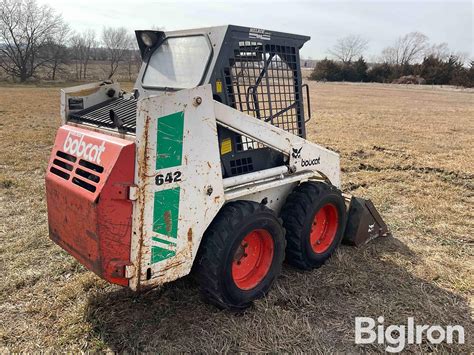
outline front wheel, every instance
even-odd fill
[[[339,245],[343,237],[346,221],[346,208],[344,199],[340,191],[332,185],[314,182],[304,182],[295,188],[288,197],[282,210],[281,215],[286,233],[287,244],[286,253],[286,259],[289,264],[304,270],[312,269],[323,265],[331,256]]]
[[[274,281],[280,273],[285,251],[284,229],[273,211],[263,205],[249,201],[237,201],[226,204],[217,215],[204,235],[195,265],[197,277],[204,299],[222,308],[238,310],[248,307],[253,300],[263,297],[270,289]]]

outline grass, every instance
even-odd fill
[[[414,317],[419,324],[460,324],[465,327],[467,344],[411,345],[406,349],[415,352],[472,352],[474,289],[473,251],[474,153],[474,95],[473,91],[381,85],[318,84],[310,82],[314,118],[308,124],[308,138],[340,152],[344,190],[373,200],[390,227],[395,238],[380,239],[358,249],[343,246],[325,266],[312,272],[300,272],[287,266],[270,294],[241,315],[220,311],[200,301],[196,286],[191,278],[185,278],[140,295],[105,283],[89,272],[48,239],[44,184],[44,173],[59,121],[59,91],[55,87],[3,86],[0,104],[0,269],[3,278],[0,287],[0,351],[83,351],[112,350],[116,351],[205,352],[313,352],[346,351],[382,352],[382,345],[354,345],[354,316],[385,316],[385,324],[406,324],[407,317]]]

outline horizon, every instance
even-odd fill
[[[257,2],[231,0],[227,1],[154,1],[138,0],[133,3],[123,0],[104,0],[99,3],[92,0],[85,0],[80,3],[71,3],[59,0],[39,0],[39,4],[48,4],[59,14],[61,14],[72,30],[79,32],[92,28],[99,37],[104,27],[124,27],[131,31],[156,27],[173,30],[232,24],[311,36],[311,40],[304,45],[301,52],[302,58],[319,60],[326,57],[331,58],[329,51],[338,39],[350,35],[359,35],[368,41],[368,48],[363,55],[369,63],[377,61],[383,49],[391,45],[400,37],[411,32],[418,31],[429,37],[430,44],[447,43],[451,53],[462,53],[471,60],[473,56],[473,20],[474,8],[471,1],[429,1],[419,0],[415,2],[403,1],[316,1],[297,1],[291,4],[280,1],[272,2],[270,12],[267,0]],[[252,11],[241,11],[244,6],[249,6]]]

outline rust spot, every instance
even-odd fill
[[[148,141],[150,121],[151,119],[148,115],[145,120],[144,132],[142,138],[144,143],[139,147],[138,154],[138,172],[139,178],[142,183],[139,187],[138,194],[138,205],[140,206],[140,210],[138,211],[139,219],[139,241],[136,264],[136,268],[138,277],[137,284],[137,290],[139,290],[141,285],[140,281],[141,275],[141,263],[143,251],[144,218],[145,210],[144,212],[145,204],[145,192],[144,183],[143,183],[146,178],[148,167],[148,163],[146,154],[148,149]]]
[[[166,227],[166,231],[169,233],[171,232],[172,228],[171,211],[169,210],[167,211],[165,211],[165,213],[163,215]]]
[[[188,237],[188,242],[192,243],[190,242],[192,242],[193,234],[192,228],[189,228],[188,231],[187,235]]]
[[[94,87],[96,88],[86,89],[79,91],[74,92],[67,94],[70,96],[88,96],[94,93],[99,91],[102,88],[98,87]]]
[[[160,272],[160,275],[164,276],[165,275],[166,275],[168,279],[172,279],[174,280],[178,277],[174,276],[171,276],[174,274],[171,272],[175,271],[172,269],[174,269],[181,265],[185,263],[183,260],[181,260],[173,263],[169,263],[164,266]],[[172,273],[167,273],[167,271],[169,271]]]
[[[220,196],[215,196],[214,198],[214,202],[217,203],[219,202],[220,198]]]
[[[94,232],[87,230],[85,231],[87,236],[91,238],[93,240],[97,242],[98,242],[98,238],[96,234]]]
[[[210,169],[211,167],[211,165],[208,161],[207,164]]]

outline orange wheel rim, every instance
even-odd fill
[[[261,229],[255,229],[245,236],[235,252],[232,264],[232,278],[237,287],[243,290],[249,290],[255,288],[263,279],[267,275],[272,263],[274,252],[274,244],[272,236],[268,231]]]
[[[313,251],[318,254],[323,253],[329,249],[335,238],[339,223],[339,216],[336,207],[332,204],[327,204],[318,210],[314,217],[310,233],[310,243]]]

